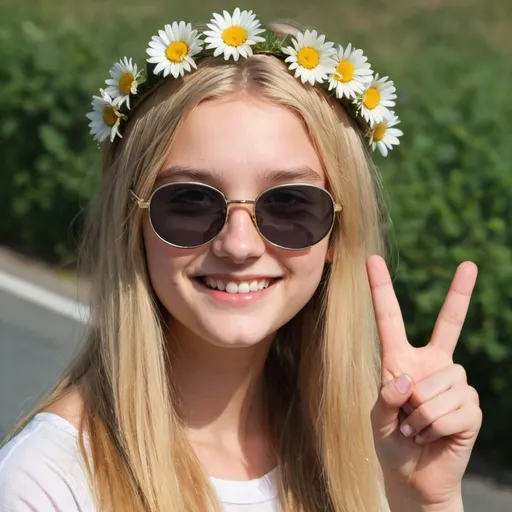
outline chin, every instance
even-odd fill
[[[211,323],[202,326],[210,325],[208,329],[201,329],[197,334],[207,342],[217,347],[232,348],[245,348],[254,346],[263,343],[269,342],[274,338],[276,329],[271,332],[262,329],[262,322],[252,325],[252,322],[245,319],[241,325],[234,318],[233,321],[227,321],[217,323],[215,329],[211,329]]]

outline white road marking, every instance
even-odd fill
[[[81,304],[77,299],[76,301],[53,292],[20,278],[7,273],[0,270],[0,289],[17,297],[35,304],[64,316],[85,324],[89,322],[90,312],[88,306]]]

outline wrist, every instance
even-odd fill
[[[464,508],[463,503],[461,498],[460,502],[453,503],[447,504],[438,504],[424,505],[417,503],[408,502],[404,500],[402,501],[389,502],[390,512],[464,512]]]
[[[462,495],[456,499],[452,500],[450,503],[446,503],[433,505],[428,505],[418,509],[418,512],[464,512],[464,508],[463,504]]]
[[[462,494],[460,493],[445,502],[433,504],[426,503],[415,499],[416,497],[411,496],[408,488],[393,488],[393,490],[386,486],[386,494],[389,506],[391,512],[464,512],[464,508]]]

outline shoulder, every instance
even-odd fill
[[[78,445],[78,434],[75,426],[62,417],[52,413],[45,412],[36,415],[21,432],[9,441],[0,451],[0,512],[94,512],[94,507],[83,460]]]

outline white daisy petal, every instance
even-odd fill
[[[223,15],[215,13],[207,26],[210,30],[203,32],[207,36],[204,42],[208,45],[206,49],[214,49],[214,56],[224,55],[225,60],[232,58],[236,61],[241,57],[247,58],[253,54],[250,47],[265,40],[257,34],[265,33],[265,29],[261,28],[261,24],[252,11],[242,11],[237,7],[232,15],[223,10]]]
[[[380,142],[379,142],[376,144],[377,148],[383,157],[387,157],[388,153],[388,149],[384,143]]]
[[[215,48],[215,50],[213,54],[214,57],[216,57],[224,53],[224,48],[221,46],[219,46]],[[208,49],[213,48],[216,46],[209,45]]]
[[[165,30],[159,30],[158,32],[160,39],[165,46],[167,46],[169,45],[171,41],[170,41],[167,33],[167,29],[168,25],[166,25]]]
[[[162,55],[162,50],[153,48],[152,49],[151,47],[146,50],[148,55],[152,57],[157,57]]]
[[[193,56],[198,54],[202,50],[203,44],[198,35],[198,31],[192,29],[192,24],[181,21],[165,25],[165,29],[158,32],[160,36],[153,36],[148,48],[146,52],[149,57],[146,61],[157,65],[152,72],[157,75],[161,74],[165,77],[171,75],[176,78],[184,75],[185,71],[191,71],[191,62],[193,62]]]
[[[178,78],[180,75],[180,68],[174,64],[172,64],[170,70],[171,75],[175,78]]]
[[[231,18],[231,21],[232,25],[236,26],[240,26],[242,16],[241,15],[240,8],[237,7],[234,12]],[[244,11],[244,18],[246,18],[245,13],[246,15],[247,11]]]
[[[122,115],[119,111],[119,107],[105,90],[100,90],[100,96],[93,96],[92,105],[93,111],[85,115],[90,121],[89,126],[91,135],[93,135],[93,139],[101,143],[109,136],[112,142],[116,136],[122,137],[119,130]]]
[[[192,68],[197,69],[197,65],[196,63],[191,57],[187,56],[184,61],[184,65],[188,66],[188,70],[186,67],[185,70],[188,71],[192,71]]]
[[[340,99],[344,97],[350,99],[354,99],[366,89],[372,81],[373,76],[373,72],[370,65],[361,50],[353,49],[350,42],[345,49],[341,46],[338,46],[335,57],[336,63],[336,71],[329,76],[329,90],[335,90],[336,97]]]
[[[155,68],[153,72],[156,75],[160,74],[161,72],[169,67],[169,64],[167,60],[161,60]],[[149,61],[151,60],[150,58]]]
[[[373,127],[370,133],[370,144],[374,152],[377,148],[384,157],[388,155],[388,150],[394,149],[392,147],[400,144],[399,137],[403,135],[402,131],[393,127],[400,123],[399,119],[393,112],[389,112],[389,114],[380,122]]]
[[[155,56],[147,59],[147,62],[155,64],[159,64],[161,62],[165,62],[166,60],[167,59],[160,57],[162,56]]]
[[[312,85],[319,83],[323,83],[326,79],[328,74],[334,73],[336,67],[335,54],[333,47],[333,43],[325,42],[325,35],[318,36],[316,31],[311,31],[306,30],[304,34],[299,32],[296,37],[292,39],[292,46],[285,47],[281,49],[284,54],[289,55],[285,60],[289,65],[291,71],[295,70],[295,76],[301,79],[302,83],[308,82]]]
[[[114,103],[120,107],[124,104],[130,109],[130,94],[137,94],[137,79],[139,78],[140,74],[137,67],[130,58],[125,57],[118,62],[116,62],[110,72],[111,79],[107,79],[105,82],[108,87],[104,90],[113,101]]]
[[[389,81],[387,77],[381,78],[376,74],[373,80],[358,97],[356,101],[359,113],[372,127],[388,118],[392,115],[390,109],[395,106],[395,101],[396,97],[394,83]]]
[[[403,132],[401,130],[393,128],[390,128],[391,125],[388,122],[388,130],[387,130],[390,135],[397,138],[403,136]]]

